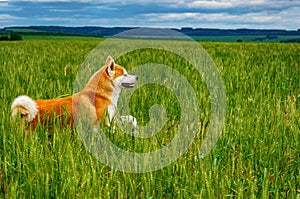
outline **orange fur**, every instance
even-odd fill
[[[115,106],[112,100],[112,96],[116,89],[114,84],[114,80],[119,77],[127,74],[126,70],[122,67],[114,63],[113,59],[110,57],[108,57],[104,66],[93,75],[87,84],[82,91],[71,96],[63,98],[43,100],[35,100],[34,102],[38,111],[34,118],[30,121],[28,121],[28,128],[35,129],[39,121],[41,125],[46,125],[54,117],[59,117],[59,120],[62,126],[67,125],[72,125],[75,119],[76,115],[81,113],[80,110],[82,108],[87,109],[87,113],[90,117],[95,119],[96,126],[103,119],[109,120],[104,116],[109,106]],[[18,104],[16,105],[12,104],[12,110],[19,109],[20,112],[21,105],[23,110],[25,106]],[[137,76],[133,76],[137,80]]]

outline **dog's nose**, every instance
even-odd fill
[[[138,76],[136,76],[136,82],[138,80]]]

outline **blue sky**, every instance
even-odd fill
[[[117,26],[142,27],[157,27],[178,28],[183,27],[206,28],[247,28],[270,29],[284,29],[293,30],[300,29],[300,0],[151,0],[102,0],[104,1],[96,0],[0,0],[0,27],[13,26],[46,25],[79,26],[98,26],[113,27]]]

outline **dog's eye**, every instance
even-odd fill
[[[127,77],[127,74],[124,74],[125,77]]]

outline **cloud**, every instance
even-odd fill
[[[263,12],[251,13],[240,14],[220,13],[193,13],[189,12],[185,13],[177,13],[155,14],[147,14],[140,16],[150,21],[148,22],[156,23],[163,22],[167,23],[171,21],[175,24],[179,23],[184,25],[183,20],[187,24],[196,24],[200,27],[208,27],[213,28],[217,23],[219,28],[226,28],[230,27],[235,28],[253,28],[253,24],[257,28],[281,28],[285,26],[285,21],[288,19],[292,20],[292,24],[300,25],[298,21],[292,19],[292,16],[286,16],[291,12],[285,11],[285,17],[280,16],[275,13],[272,15],[265,11],[261,11]],[[291,28],[290,26],[286,28]]]
[[[8,14],[0,14],[0,22],[11,22],[17,20],[21,20],[25,18],[10,15]]]
[[[231,28],[263,28],[298,29],[300,26],[300,22],[300,0],[200,0],[143,0],[139,1],[133,0],[33,0],[14,0],[6,1],[0,0],[0,12],[8,20],[0,19],[1,25],[8,26],[11,24],[30,25],[61,25],[76,26],[80,25],[113,26],[121,26],[164,27],[183,27],[181,26],[200,27]]]
[[[89,0],[13,0],[11,1],[20,2],[32,2],[36,3],[47,2],[55,2],[53,3],[58,2],[89,2]]]
[[[300,5],[299,1],[287,0],[249,0],[251,1],[245,0],[197,0],[195,1],[191,1],[186,3],[186,6],[190,8],[195,8],[216,9],[241,8],[258,9],[264,9],[288,7],[294,6],[298,6]]]
[[[16,11],[21,10],[21,8],[13,6],[6,1],[2,1],[0,0],[0,11],[2,12],[14,10]]]
[[[185,5],[189,8],[193,8],[193,9],[197,8],[206,9],[212,9],[229,8],[233,6],[232,2],[228,1],[193,1],[188,3]]]

